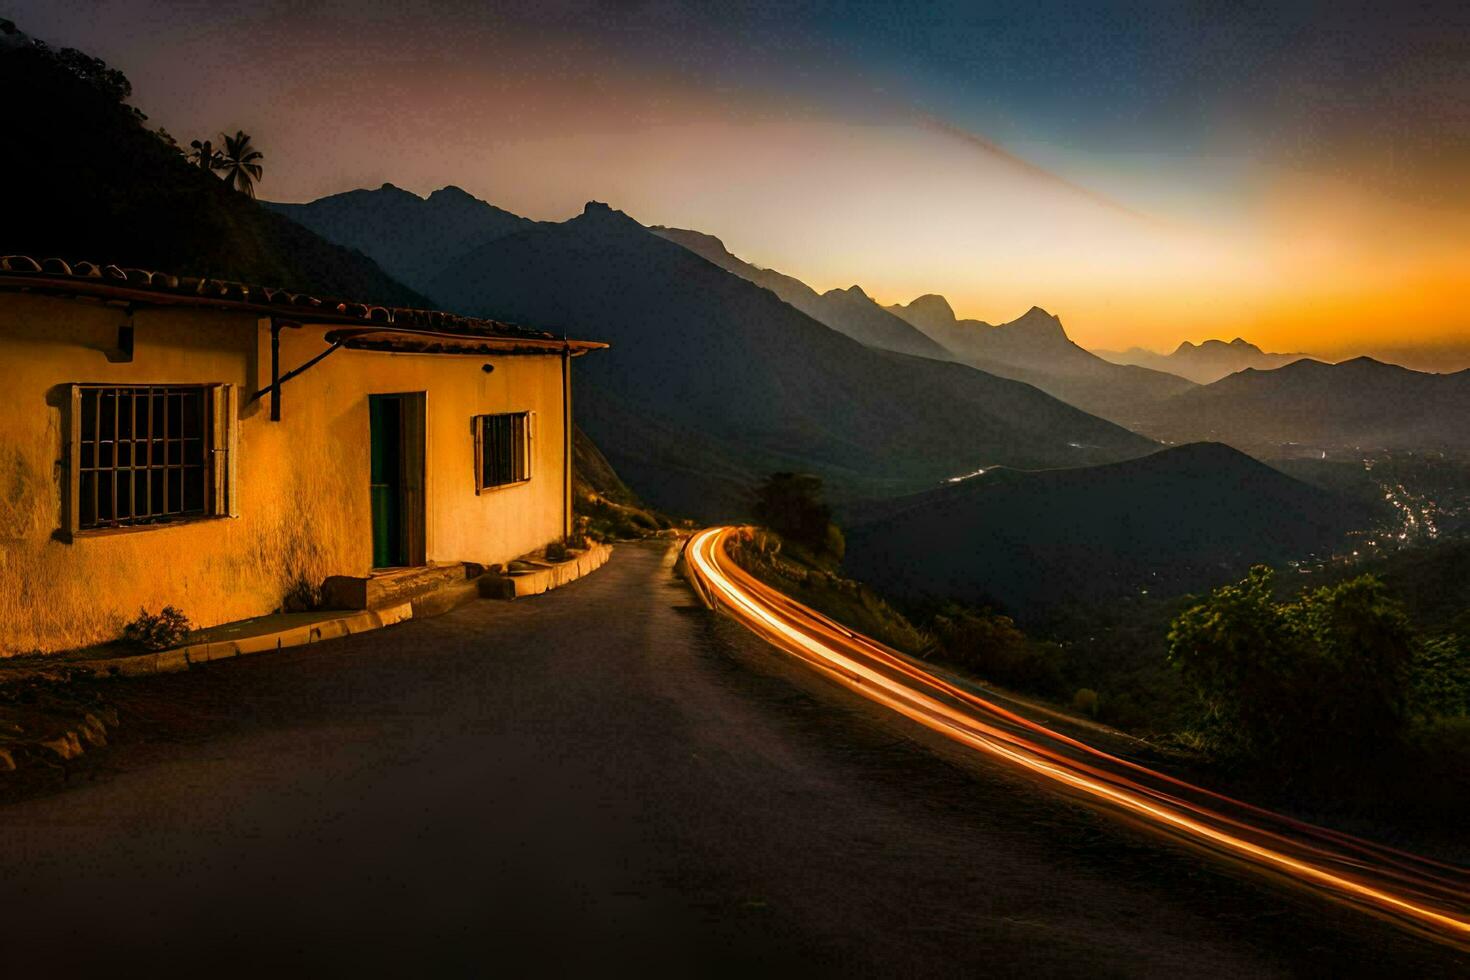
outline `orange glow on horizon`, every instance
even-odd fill
[[[265,199],[294,202],[389,182],[423,195],[452,183],[487,201],[538,220],[565,220],[590,199],[606,201],[644,223],[692,228],[720,237],[736,255],[801,279],[820,291],[858,284],[885,305],[942,292],[961,316],[1002,323],[1037,305],[1060,315],[1071,337],[1086,348],[1171,350],[1182,341],[1243,336],[1269,350],[1336,357],[1422,347],[1424,364],[1451,369],[1470,366],[1470,194],[1429,204],[1375,190],[1369,162],[1341,158],[1333,175],[1310,173],[1223,143],[1217,156],[1197,148],[1198,169],[1171,159],[1101,156],[1082,146],[1055,146],[1052,166],[1035,162],[1046,148],[1012,148],[938,119],[865,76],[841,76],[840,96],[792,90],[776,80],[731,86],[717,78],[695,79],[596,45],[510,26],[484,36],[461,36],[444,24],[419,25],[433,45],[409,48],[392,30],[364,32],[349,58],[321,58],[339,40],[340,22],[322,15],[287,28],[269,17],[254,24],[259,44],[225,45],[216,33],[180,31],[163,58],[149,32],[115,30],[98,53],[124,68],[134,83],[134,102],[180,138],[208,134],[225,120],[250,132],[266,154]],[[179,84],[180,65],[214,64],[210,76]]]

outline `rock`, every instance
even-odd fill
[[[90,747],[97,748],[103,747],[107,744],[106,733],[106,728],[102,721],[94,714],[89,713],[84,716],[80,730],[81,736]]]
[[[77,735],[74,731],[68,730],[56,738],[39,742],[42,746],[51,750],[64,760],[70,760],[80,757],[83,753],[83,748]]]

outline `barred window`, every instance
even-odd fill
[[[75,531],[163,523],[226,513],[228,428],[233,391],[222,385],[141,385],[113,386],[73,385],[71,523]]]
[[[530,464],[531,412],[477,416],[475,421],[477,469],[477,491],[527,481],[531,478]]]

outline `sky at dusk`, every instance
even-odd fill
[[[1057,313],[1084,347],[1172,349],[1179,341],[1242,335],[1269,349],[1341,356],[1369,352],[1440,370],[1470,365],[1470,4],[1229,4],[900,4],[770,4],[540,3],[516,13],[485,4],[98,2],[18,2],[8,12],[21,29],[54,45],[79,47],[126,71],[136,103],[181,141],[243,127],[267,155],[262,197],[293,202],[387,181],[422,194],[449,183],[533,219],[563,219],[598,198],[644,221],[709,231],[742,258],[798,276],[820,290],[858,283],[884,304],[942,291],[961,314],[999,323],[1037,304]]]

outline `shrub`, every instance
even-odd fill
[[[1408,621],[1399,604],[1388,598],[1378,580],[1368,575],[1305,593],[1293,603],[1272,601],[1273,572],[1259,565],[1241,582],[1216,589],[1207,599],[1177,616],[1168,634],[1168,658],[1196,692],[1203,725],[1230,751],[1258,761],[1317,763],[1346,761],[1394,742],[1403,731],[1414,643]]]
[[[1031,642],[1015,625],[1010,617],[983,610],[950,606],[934,617],[930,628],[938,641],[940,657],[993,681],[1050,696],[1065,691],[1055,649]]]
[[[190,623],[186,616],[173,606],[166,606],[157,614],[151,614],[145,609],[141,609],[138,617],[125,625],[123,632],[124,641],[150,651],[159,651],[178,646],[186,639],[190,629]]]
[[[1081,688],[1075,692],[1072,702],[1073,710],[1095,717],[1097,713],[1099,700],[1097,692],[1089,688]]]
[[[845,555],[845,537],[839,527],[834,523],[828,523],[826,530],[823,550],[837,562],[841,562]]]
[[[314,584],[303,575],[298,575],[290,584],[283,599],[282,607],[285,612],[306,612],[319,609],[323,601],[320,587]]]
[[[1454,633],[1426,641],[1421,644],[1415,655],[1410,693],[1410,701],[1414,713],[1422,718],[1449,717],[1470,714],[1470,643]]]
[[[839,562],[845,551],[845,542],[841,531],[831,521],[831,511],[823,499],[822,480],[814,475],[782,472],[771,474],[756,490],[751,512],[757,519],[788,541],[806,548],[815,558],[825,556]]]
[[[545,556],[547,560],[557,562],[566,560],[569,556],[567,545],[562,541],[556,541],[547,545],[545,549]]]

